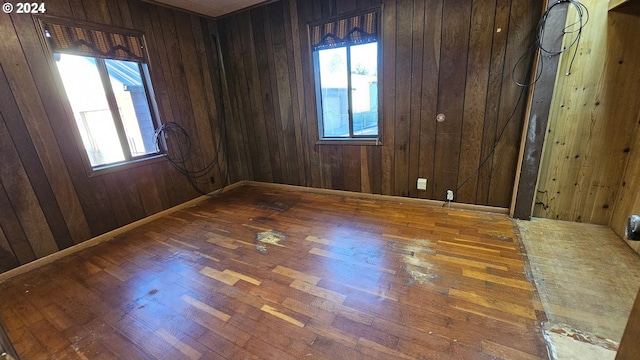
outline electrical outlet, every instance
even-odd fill
[[[417,181],[417,189],[420,190],[426,190],[427,188],[427,179],[425,178],[418,178]]]
[[[446,197],[447,201],[453,201],[454,199],[454,194],[453,190],[447,190]]]

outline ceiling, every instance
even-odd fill
[[[246,8],[270,1],[268,0],[144,0],[153,3],[167,5],[171,7],[178,8],[205,15],[215,18],[221,16]]]

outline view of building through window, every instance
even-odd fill
[[[121,162],[156,152],[154,137],[155,128],[141,71],[141,63],[130,61],[106,59],[56,53],[56,63],[86,151],[92,167]],[[108,81],[102,81],[108,75]],[[113,100],[110,107],[110,96]]]
[[[377,137],[378,130],[378,42],[369,43],[316,50],[318,57],[321,97],[323,137]],[[348,112],[351,108],[351,116]]]

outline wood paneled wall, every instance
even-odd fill
[[[383,69],[379,75],[381,86],[381,120],[383,137],[381,146],[319,145],[315,98],[307,24],[312,21],[380,4],[378,0],[321,0],[307,1],[283,0],[218,20],[234,115],[232,134],[245,140],[244,159],[237,167],[245,179],[365,192],[436,199],[444,199],[447,189],[454,189],[477,169],[483,159],[489,155],[489,161],[455,194],[458,202],[508,207],[510,202],[520,141],[526,92],[515,110],[521,91],[511,80],[512,68],[533,41],[536,26],[543,8],[542,1],[518,0],[384,0],[382,23]],[[531,52],[515,71],[515,76],[524,82],[533,57]],[[513,111],[513,116],[493,155],[490,149]],[[429,178],[428,190],[418,192],[415,185],[418,177]],[[448,116],[444,123],[435,123],[438,112]]]
[[[21,14],[0,14],[0,181],[0,272],[28,262],[186,201],[199,195],[166,160],[126,170],[90,177],[86,174],[69,118],[70,112],[63,91],[57,85],[57,74],[51,69],[51,56],[43,47],[33,17]],[[132,0],[47,0],[47,14],[144,31],[150,58],[150,69],[162,120],[179,122],[191,135],[196,159],[194,166],[212,160],[219,140],[219,87],[217,58],[209,37],[216,23],[196,16]],[[210,191],[221,186],[222,174],[214,172],[217,184],[200,184],[204,189]],[[233,173],[230,180],[239,180],[238,175]]]
[[[620,223],[627,212],[633,208],[634,198],[640,190],[640,184],[635,180],[640,174],[636,169],[635,161],[640,143],[635,140],[640,109],[640,73],[637,60],[640,56],[640,40],[637,36],[637,30],[640,23],[638,16],[623,12],[607,12],[608,5],[607,1],[583,0],[590,12],[590,20],[584,31],[570,76],[565,75],[574,52],[566,52],[562,57],[552,104],[548,130],[538,186],[534,216],[556,219],[599,224],[610,224],[620,234]],[[576,12],[570,11],[566,24],[572,24],[576,19]],[[629,169],[623,179],[626,164],[631,158]],[[617,218],[611,219],[615,206]],[[566,36],[565,43],[573,39]]]
[[[629,111],[625,115],[628,119],[629,127],[625,130],[634,135],[628,148],[628,161],[620,184],[614,209],[609,224],[617,234],[626,240],[625,229],[629,216],[633,214],[640,215],[640,102],[637,97],[640,92],[640,71],[637,66],[637,60],[640,56],[640,40],[637,35],[637,30],[640,26],[640,4],[635,0],[635,6],[623,8],[610,12],[609,19],[611,26],[610,38],[618,47],[618,61],[629,62],[633,65],[622,74],[624,78],[621,83],[615,84],[630,92],[630,96],[635,95],[635,108],[630,104],[622,111]],[[637,253],[640,253],[640,241],[626,241]]]

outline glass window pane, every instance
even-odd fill
[[[156,147],[154,141],[154,135],[155,129],[152,118],[145,89],[140,71],[139,63],[127,61],[106,59],[105,62],[110,79],[111,84],[116,100],[127,138],[132,157],[139,156],[156,152]]]
[[[353,119],[353,127],[354,135],[369,135],[373,136],[378,135],[378,92],[377,61],[378,57],[377,52],[378,46],[377,42],[351,46],[350,50],[351,58],[351,72]]]
[[[347,76],[348,76],[347,68],[346,47],[340,47],[338,48],[326,49],[318,51],[319,60],[323,129],[323,137],[349,137],[348,92]]]
[[[122,150],[97,67],[95,58],[63,54],[55,54],[58,59],[56,63],[66,92],[86,151],[92,166],[95,166],[124,161],[125,157]]]

